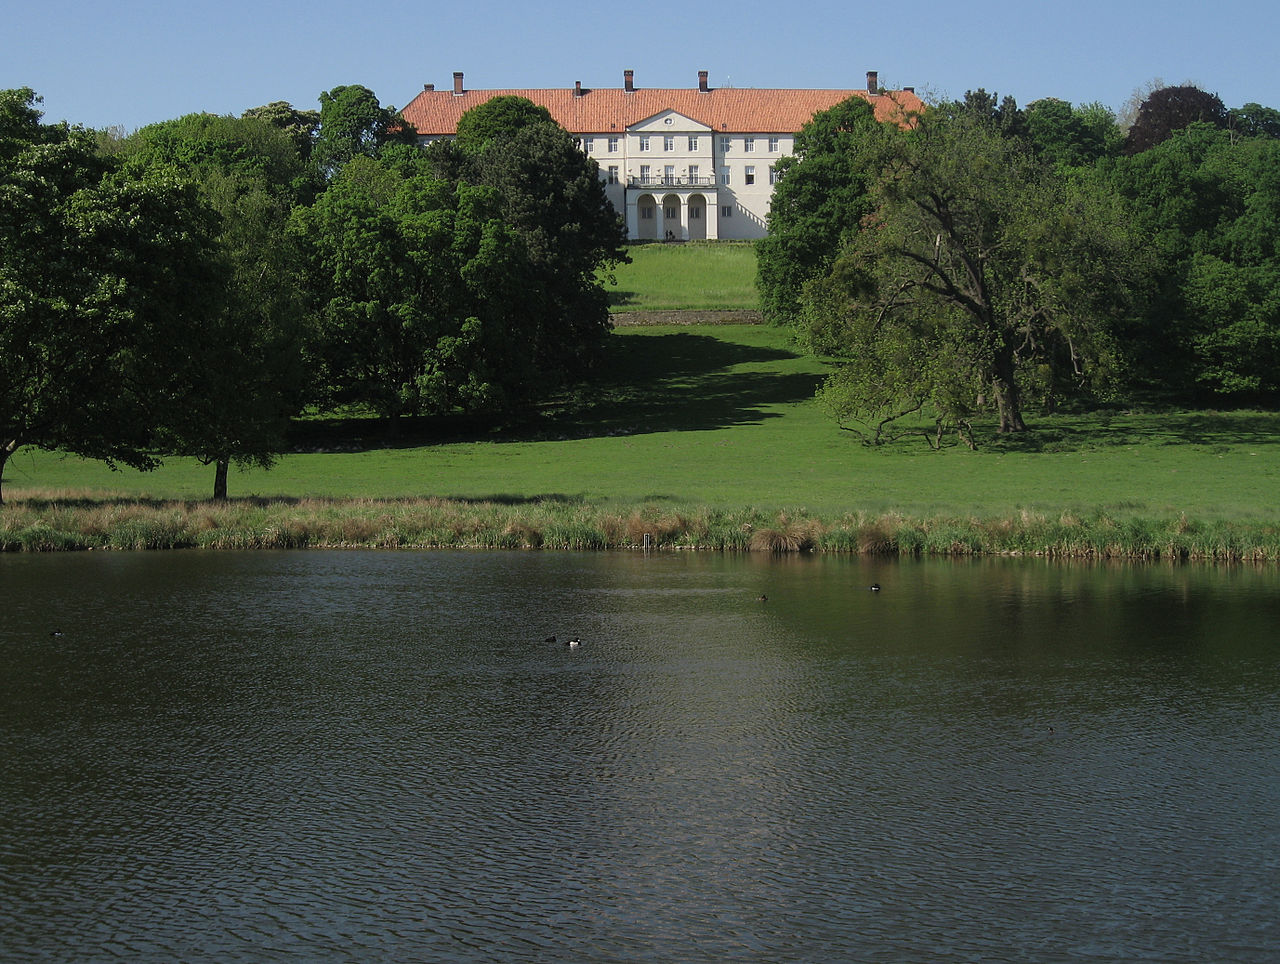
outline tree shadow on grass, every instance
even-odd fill
[[[1280,442],[1280,413],[1255,411],[1211,411],[1167,412],[1098,411],[1074,415],[1057,415],[1041,418],[1028,418],[1029,432],[992,438],[989,449],[1005,452],[1076,452],[1128,446],[1200,445],[1215,449],[1235,445],[1273,445]]]
[[[785,349],[750,346],[690,332],[610,338],[603,362],[593,377],[567,389],[534,410],[497,428],[485,417],[428,417],[400,419],[391,435],[387,422],[371,417],[316,418],[294,424],[288,442],[294,451],[359,451],[384,448],[406,448],[446,442],[487,441],[522,441],[716,429],[778,417],[764,408],[811,399],[823,377],[818,374],[777,370],[801,355]]]
[[[823,377],[816,373],[779,371],[777,365],[801,357],[790,350],[743,345],[700,334],[682,332],[614,339],[601,373],[595,379],[553,401],[545,411],[543,428],[569,436],[635,434],[650,432],[707,430],[757,422],[778,415],[764,411],[767,406],[799,402],[812,398]]]

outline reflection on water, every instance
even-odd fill
[[[7,960],[497,960],[667,961],[1276,960],[1280,930],[1272,921],[1280,889],[1280,653],[1272,637],[1280,612],[1277,573],[1242,568],[1057,566],[1041,562],[873,563],[855,559],[613,554],[323,552],[195,553],[0,556],[0,655],[0,958]],[[581,649],[544,641],[579,634]]]

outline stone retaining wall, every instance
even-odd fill
[[[727,324],[763,324],[761,310],[668,310],[623,312],[610,315],[610,320],[615,327],[658,325],[704,325]]]

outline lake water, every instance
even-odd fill
[[[840,557],[767,558],[710,554],[185,551],[0,557],[0,959],[8,961],[1221,961],[1280,961],[1280,573],[1248,568],[1082,566],[1023,560],[878,563]],[[577,650],[544,640],[580,635]]]

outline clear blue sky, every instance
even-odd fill
[[[410,3],[277,0],[227,0],[191,4],[169,0],[47,0],[12,4],[0,22],[0,88],[30,87],[43,96],[46,120],[131,129],[191,112],[235,113],[276,99],[315,109],[319,92],[344,84],[364,84],[386,105],[404,106],[426,82],[450,88],[453,70],[462,70],[469,88],[620,86],[624,68],[633,68],[638,86],[694,87],[699,69],[707,69],[713,86],[860,88],[869,69],[878,70],[881,84],[957,97],[976,87],[1014,96],[1021,105],[1044,96],[1122,107],[1133,91],[1157,77],[1169,84],[1191,82],[1218,94],[1229,108],[1253,101],[1280,109],[1280,4],[1273,0],[1228,0],[1196,5],[1175,0],[1075,0],[1074,4],[1003,0],[890,4],[836,0],[732,0],[720,3],[605,3],[459,0]]]

